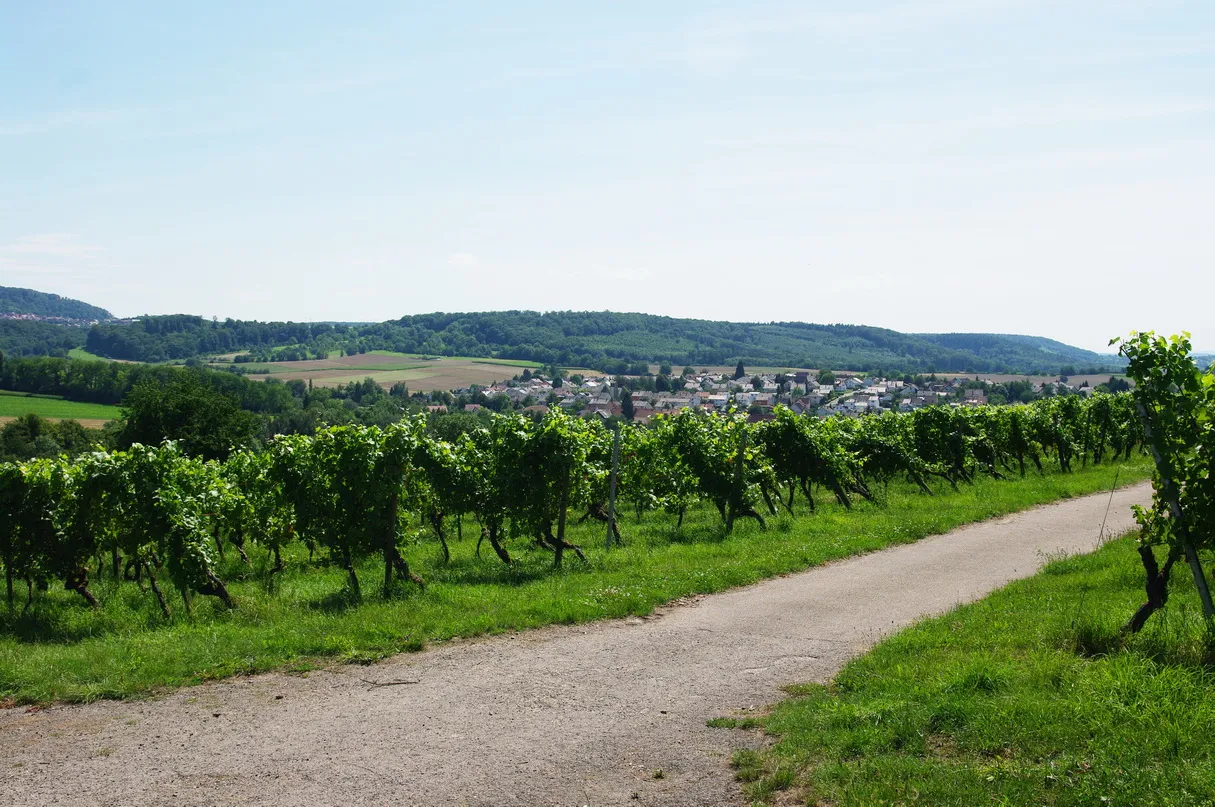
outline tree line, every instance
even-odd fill
[[[502,312],[414,315],[387,322],[364,324],[268,322],[208,319],[191,315],[146,316],[130,322],[102,322],[89,329],[84,345],[94,354],[120,360],[152,362],[243,352],[259,360],[299,360],[323,357],[333,352],[360,354],[376,350],[443,356],[497,357],[593,368],[612,374],[627,374],[640,363],[659,362],[697,366],[747,364],[814,368],[843,367],[866,372],[995,372],[1056,373],[1064,365],[1114,368],[1120,361],[1046,339],[992,334],[908,334],[868,326],[811,324],[791,322],[731,323],[612,312]],[[32,350],[28,337],[19,351],[9,346],[0,332],[0,351],[56,354],[66,338],[45,333],[45,350]],[[69,341],[78,346],[81,332],[78,328]]]

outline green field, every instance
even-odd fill
[[[780,705],[757,725],[781,739],[766,752],[741,751],[734,756],[738,775],[757,804],[775,802],[848,806],[900,804],[949,805],[1129,805],[1215,805],[1215,637],[1206,630],[1191,576],[1181,563],[1174,571],[1169,608],[1154,615],[1139,636],[1121,636],[1119,629],[1144,599],[1144,574],[1133,538],[1123,538],[1093,554],[1055,561],[1034,578],[1016,582],[983,600],[901,632],[845,667],[832,684],[794,687],[795,698]],[[727,717],[710,725],[739,725]]]
[[[630,514],[621,523],[626,546],[605,551],[603,525],[594,521],[572,526],[568,538],[586,547],[588,564],[569,556],[563,570],[552,570],[552,555],[519,542],[510,546],[518,565],[507,569],[488,548],[477,558],[475,521],[464,522],[464,540],[453,540],[451,564],[444,564],[433,533],[415,523],[417,543],[406,551],[411,566],[428,581],[424,591],[409,586],[387,601],[379,595],[383,564],[375,557],[358,564],[365,600],[351,601],[343,568],[310,555],[300,543],[289,545],[288,571],[272,576],[266,551],[251,545],[251,566],[243,566],[230,546],[220,571],[239,607],[228,612],[212,597],[195,596],[192,615],[175,600],[173,620],[164,621],[153,598],[129,582],[118,584],[106,573],[91,584],[103,607],[94,611],[59,584],[36,594],[30,611],[0,609],[0,696],[26,702],[124,697],[225,676],[279,668],[305,670],[320,664],[371,660],[450,638],[648,613],[661,604],[683,596],[718,591],[952,529],[957,526],[1062,498],[1109,488],[1116,475],[1124,482],[1145,478],[1149,462],[1138,457],[1126,464],[1093,466],[1075,472],[997,481],[985,478],[956,492],[941,484],[931,498],[894,482],[882,504],[860,503],[851,511],[823,500],[816,514],[773,517],[766,532],[749,520],[726,536],[717,511],[706,505],[690,511],[681,530],[666,514],[650,513],[640,523]]]
[[[8,391],[0,391],[0,417],[17,417],[31,413],[50,419],[68,419],[97,421],[118,419],[122,411],[117,406],[69,401],[53,396],[38,396]]]
[[[74,348],[68,351],[68,357],[72,359],[82,360],[111,361],[110,359],[91,353],[83,348]]]

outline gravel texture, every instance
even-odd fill
[[[673,604],[651,616],[450,643],[371,666],[339,666],[301,676],[267,674],[186,688],[155,700],[0,711],[0,805],[721,805],[743,803],[727,763],[734,748],[762,742],[750,733],[705,727],[708,718],[760,709],[782,697],[781,686],[806,680],[826,681],[845,663],[884,636],[912,622],[982,596],[1010,580],[1030,575],[1050,556],[1093,550],[1108,502],[1109,493],[1059,503],[729,592]],[[1150,488],[1142,483],[1114,494],[1105,533],[1118,534],[1132,527],[1129,505],[1149,502]]]

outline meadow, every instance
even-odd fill
[[[67,352],[68,358],[80,360],[111,361],[110,359],[94,354],[83,348],[73,348]]]
[[[1191,575],[1176,572],[1168,608],[1152,617],[1142,634],[1124,635],[1119,629],[1144,599],[1144,575],[1133,537],[1124,537],[1091,554],[1056,560],[1032,578],[1016,582],[982,600],[903,631],[847,665],[829,685],[808,684],[791,688],[793,697],[759,720],[718,719],[710,726],[759,728],[779,738],[767,751],[738,751],[733,762],[755,804],[798,803],[850,806],[892,804],[977,805],[1207,805],[1215,803],[1215,638],[1205,626]]]
[[[0,390],[0,419],[9,420],[23,415],[32,413],[51,420],[73,419],[81,421],[83,425],[95,427],[120,416],[121,411],[118,406],[70,401],[54,396],[36,395]]]
[[[191,612],[176,604],[171,620],[163,618],[154,598],[131,582],[118,582],[99,568],[91,585],[102,607],[89,609],[79,597],[56,586],[35,594],[29,610],[0,608],[0,697],[23,703],[123,698],[232,675],[274,669],[302,671],[334,663],[367,662],[453,638],[649,613],[657,606],[685,596],[714,592],[943,532],[960,525],[1146,478],[1149,462],[1137,456],[1128,462],[1000,480],[983,477],[955,492],[942,483],[931,497],[894,482],[874,503],[860,502],[851,511],[823,500],[816,513],[775,516],[764,531],[748,519],[727,534],[716,511],[707,505],[690,510],[681,528],[664,513],[622,517],[623,547],[604,549],[605,526],[595,521],[571,525],[568,539],[585,547],[587,562],[570,557],[562,569],[554,570],[552,555],[519,540],[510,548],[518,563],[506,568],[487,546],[478,557],[475,521],[462,521],[463,540],[451,540],[452,558],[445,564],[430,530],[414,524],[415,541],[405,554],[412,568],[426,580],[426,589],[403,583],[390,598],[380,597],[381,562],[372,557],[357,567],[364,586],[361,600],[350,595],[345,569],[295,542],[287,546],[287,571],[275,574],[266,551],[253,546],[246,565],[230,545],[218,569],[238,607],[229,611],[212,597],[195,596]]]

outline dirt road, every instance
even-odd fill
[[[980,597],[1010,580],[1032,574],[1050,554],[1092,550],[1110,497],[1106,494],[1068,501],[663,610],[654,617],[548,629],[477,641],[459,642],[367,667],[340,667],[302,677],[271,674],[184,689],[158,700],[0,712],[0,804],[33,805],[723,805],[742,798],[727,766],[730,751],[749,740],[742,732],[706,728],[705,719],[775,702],[784,683],[829,679],[845,661],[903,625]],[[1106,532],[1120,533],[1131,526],[1129,504],[1148,502],[1151,489],[1140,484],[1115,494]]]

